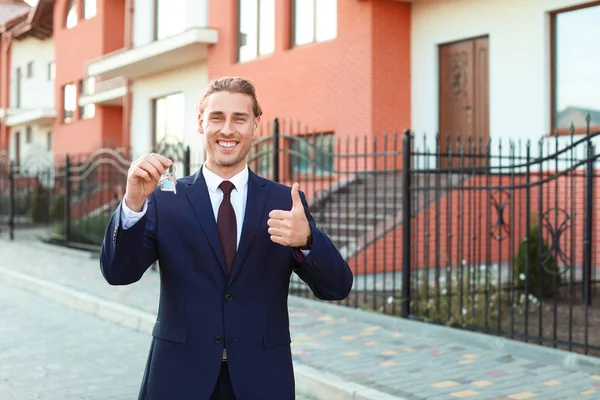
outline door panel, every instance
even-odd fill
[[[484,38],[472,39],[440,46],[439,53],[439,111],[440,149],[442,153],[452,153],[441,157],[440,162],[441,167],[461,165],[460,154],[461,150],[460,145],[464,146],[465,155],[473,152],[473,148],[467,148],[469,136],[479,153],[484,151],[489,139],[489,88],[488,37]],[[488,165],[488,158],[464,159],[465,165]]]

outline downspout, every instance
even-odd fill
[[[1,102],[0,107],[5,108],[5,115],[0,122],[0,151],[5,150],[9,153],[10,147],[9,129],[6,124],[6,118],[10,105],[10,93],[11,89],[10,80],[10,49],[12,41],[12,32],[4,30],[1,34],[2,50],[1,81],[1,94],[0,92]]]
[[[131,146],[131,126],[132,104],[132,79],[126,79],[126,93],[123,106],[123,129],[122,144],[131,157],[133,157]],[[125,0],[125,27],[124,36],[126,49],[131,49],[133,46],[133,31],[134,9],[134,0]]]

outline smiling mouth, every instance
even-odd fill
[[[237,146],[237,142],[231,141],[218,141],[217,143],[221,148],[228,149],[232,149]]]

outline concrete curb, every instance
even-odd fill
[[[38,295],[58,302],[64,305],[142,333],[151,334],[156,318],[155,314],[143,311],[99,298],[73,289],[65,286],[56,284],[15,271],[0,267],[0,281],[25,291],[32,292]],[[315,369],[306,365],[295,362],[294,367],[297,391],[305,395],[331,400],[405,400],[404,398],[390,395],[352,382],[346,381],[335,375]]]
[[[465,345],[478,347],[487,350],[497,351],[507,354],[511,354],[534,361],[560,367],[571,371],[597,374],[600,369],[600,358],[593,357],[562,350],[481,333],[453,328],[371,312],[295,296],[289,296],[289,306],[307,307],[339,317],[354,319],[393,330],[400,330],[406,333],[412,333],[416,335],[442,339]]]

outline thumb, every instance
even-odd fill
[[[292,202],[292,210],[299,208],[303,208],[298,189],[299,185],[298,183],[294,183],[291,190]]]

